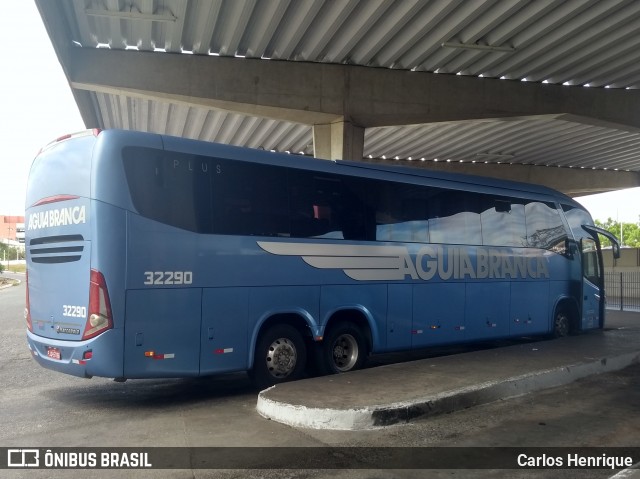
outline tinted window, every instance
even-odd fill
[[[132,201],[138,213],[148,218],[179,228],[201,233],[357,240],[373,239],[375,235],[373,231],[374,223],[365,219],[365,196],[363,183],[360,179],[239,161],[204,157],[151,149],[130,147],[123,150],[124,166]]]
[[[286,186],[286,169],[263,165],[142,148],[131,148],[123,149],[124,166],[132,201],[139,214],[153,220],[179,228],[200,233],[234,234],[276,236],[288,236],[290,230]]]
[[[563,224],[559,213],[555,206],[551,204],[540,202],[529,202],[525,207],[527,238],[527,242],[528,246],[537,248],[550,249],[561,254],[565,249],[565,241],[567,237],[567,233]]]
[[[160,222],[198,233],[287,237],[463,244],[544,248],[563,253],[567,235],[558,211],[552,203],[534,202],[431,187],[342,176],[232,160],[212,158],[129,146],[123,150],[124,166],[134,207],[141,215]],[[579,225],[592,222],[587,213],[579,208],[565,207],[568,219],[577,236],[584,236]]]
[[[215,170],[215,163],[213,159],[183,154],[168,153],[161,150],[129,147],[123,149],[124,167],[133,204],[137,211],[145,217],[186,230],[209,233],[212,227],[212,214],[211,201],[213,174]]]
[[[375,239],[379,241],[428,242],[428,219],[427,219],[429,188],[398,183],[376,181],[367,184],[367,190],[369,194],[369,204],[372,211],[375,223]]]
[[[448,190],[439,190],[439,192],[431,197],[429,203],[429,233],[430,241],[434,243],[469,244],[482,244],[481,225],[480,214],[484,203],[482,196],[473,193]]]
[[[485,209],[481,214],[483,244],[487,245],[502,246],[522,247],[527,245],[526,232],[525,209],[524,205],[518,200],[514,200],[506,198],[491,199],[488,204],[489,208]]]
[[[576,240],[578,240],[584,237],[591,237],[582,227],[582,225],[594,225],[593,220],[588,212],[580,208],[566,205],[562,205],[563,210],[572,232]]]
[[[213,232],[219,234],[271,236],[285,237],[290,235],[289,211],[287,193],[287,169],[278,167],[228,160],[217,161],[213,185]]]
[[[316,172],[297,170],[289,170],[289,197],[291,212],[291,236],[305,238],[318,238],[360,240],[372,239],[372,234],[368,233],[367,228],[368,224],[365,220],[364,207],[364,190],[362,182],[356,178],[344,177]]]

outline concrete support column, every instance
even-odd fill
[[[359,161],[363,159],[364,143],[364,128],[355,125],[350,122],[341,120],[327,124],[317,124],[313,126],[313,134],[314,156],[317,158],[321,158],[334,160],[338,159],[355,160]]]

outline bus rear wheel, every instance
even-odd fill
[[[299,379],[304,373],[307,358],[305,343],[299,331],[295,328],[287,324],[279,324],[271,327],[261,334],[256,347],[253,369],[249,373],[256,387],[261,390],[279,383]]]
[[[333,374],[347,372],[361,368],[367,356],[367,350],[366,341],[361,329],[356,324],[349,322],[344,322],[330,329],[319,348],[319,356],[317,361],[317,365],[321,372],[325,374]]]

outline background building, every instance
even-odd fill
[[[0,239],[4,239],[14,241],[24,242],[24,216],[10,216],[0,215]]]

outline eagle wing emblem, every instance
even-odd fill
[[[408,253],[407,248],[402,246],[365,246],[349,244],[342,245],[338,244],[273,242],[258,241],[258,246],[268,253],[283,256],[300,256],[305,263],[316,268],[323,269],[341,269],[349,278],[360,281],[386,281],[401,280],[405,278]]]

